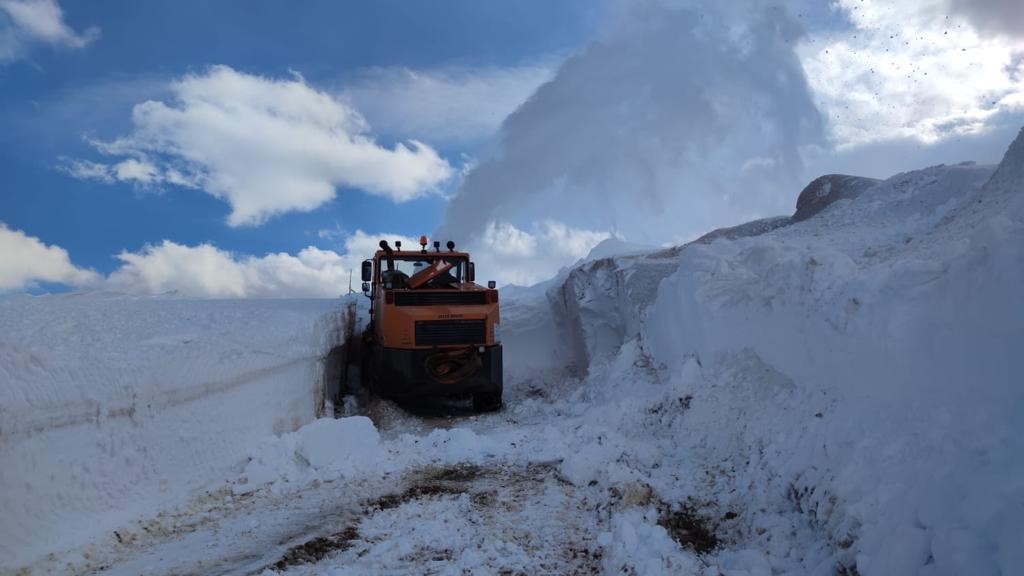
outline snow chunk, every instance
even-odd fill
[[[360,416],[339,419],[321,418],[295,432],[298,438],[296,453],[315,470],[338,472],[347,475],[353,472],[370,468],[382,452],[379,433],[369,418]]]
[[[612,531],[599,535],[598,542],[604,550],[603,566],[606,573],[612,574],[621,573],[624,566],[629,566],[637,576],[657,576],[679,574],[700,574],[701,564],[693,554],[681,550],[665,529],[657,524],[657,514],[652,510],[631,509],[612,518]]]
[[[387,462],[386,453],[382,448],[380,435],[370,419],[361,415],[342,419],[321,418],[293,433],[274,438],[260,446],[245,467],[241,480],[233,488],[235,493],[251,492],[269,483],[278,482],[301,485],[314,478],[351,477],[360,473],[383,470]]]

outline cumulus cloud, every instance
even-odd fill
[[[692,8],[644,2],[629,4],[616,27],[577,56],[568,59],[545,85],[503,123],[497,151],[469,172],[448,207],[441,233],[462,238],[482,238],[493,223],[506,222],[521,228],[551,218],[579,230],[598,230],[650,245],[692,236],[752,216],[787,212],[800,185],[802,148],[825,143],[823,126],[794,47],[801,35],[800,27],[780,9],[749,2]]]
[[[96,284],[100,279],[99,275],[92,271],[76,267],[72,263],[66,250],[57,246],[46,245],[40,239],[27,235],[21,231],[8,228],[6,224],[0,222],[0,291],[25,290],[33,287],[40,282],[58,283],[78,287]]]
[[[133,133],[113,140],[92,142],[101,153],[122,159],[108,164],[71,159],[64,169],[74,176],[108,181],[129,181],[145,185],[169,184],[199,188],[228,202],[233,207],[227,221],[230,226],[257,225],[274,215],[292,211],[310,211],[334,199],[337,187],[353,187],[400,202],[428,194],[453,174],[450,165],[427,145],[414,139],[388,148],[375,143],[365,119],[351,106],[308,85],[299,75],[289,79],[274,79],[242,73],[225,66],[216,66],[201,74],[189,75],[171,84],[173,99],[169,102],[150,100],[133,107]]]
[[[542,84],[553,76],[553,67],[546,63],[505,68],[449,68],[418,70],[403,67],[377,68],[365,71],[343,91],[343,97],[364,114],[377,131],[387,134],[457,143],[479,141],[493,136],[503,120],[528,98]]]
[[[111,289],[134,294],[157,294],[173,292],[183,296],[210,298],[336,297],[348,292],[350,275],[355,290],[359,290],[360,280],[359,268],[362,260],[372,256],[380,239],[401,240],[409,245],[416,245],[411,239],[392,234],[371,235],[358,231],[346,238],[342,253],[310,246],[293,255],[286,253],[272,253],[261,257],[234,254],[209,244],[188,246],[165,240],[159,244],[146,246],[138,252],[123,252],[117,257],[123,264],[107,278],[106,286]]]
[[[40,281],[80,288],[102,289],[140,295],[174,294],[199,298],[332,298],[348,292],[350,283],[356,292],[361,288],[360,268],[363,260],[372,257],[380,240],[401,241],[404,247],[418,247],[418,239],[390,233],[371,234],[358,230],[342,239],[338,251],[309,246],[294,254],[272,253],[261,256],[232,253],[208,243],[189,246],[167,240],[117,255],[120,265],[108,277],[74,266],[64,248],[45,245],[38,239],[0,224],[0,291],[15,291],[35,288]],[[575,261],[585,256],[597,244],[610,236],[606,233],[575,229],[550,219],[523,231],[507,223],[492,223],[476,245],[459,247],[472,251],[480,282],[495,280],[501,284],[532,284],[554,275],[566,260]]]
[[[847,15],[853,28],[838,34],[833,31],[821,31],[801,47],[804,65],[820,106],[826,111],[834,142],[841,149],[894,140],[911,139],[923,144],[933,144],[948,138],[976,135],[990,129],[1005,113],[1024,112],[1024,43],[979,31],[971,22],[948,9],[947,0],[892,2],[877,0],[838,0],[835,5]],[[976,6],[976,11],[994,16],[1001,13],[1001,2],[984,2]]]
[[[123,252],[118,257],[122,264],[102,283],[105,288],[127,293],[145,295],[173,293],[183,296],[206,298],[331,298],[348,292],[350,277],[355,290],[359,291],[361,262],[375,254],[380,240],[401,241],[404,247],[418,247],[417,239],[389,233],[370,234],[360,230],[345,238],[337,251],[309,246],[296,254],[276,253],[259,256],[235,254],[208,244],[189,246],[166,240],[134,252]],[[554,275],[566,260],[575,261],[585,256],[598,243],[610,235],[606,233],[574,229],[554,220],[540,223],[527,231],[505,223],[492,224],[477,244],[459,248],[470,249],[477,266],[479,283],[494,279],[501,284],[531,284]]]
[[[85,47],[99,36],[99,29],[91,28],[82,33],[76,32],[64,22],[62,10],[55,0],[0,0],[0,15],[7,19],[0,17],[0,62],[21,57],[30,45],[37,43],[74,49]]]

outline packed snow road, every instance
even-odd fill
[[[410,573],[581,574],[606,572],[606,562],[651,563],[670,568],[705,566],[691,550],[709,550],[715,545],[695,504],[664,501],[646,481],[643,469],[657,464],[659,449],[643,429],[617,419],[638,411],[663,420],[687,409],[677,390],[655,383],[656,371],[637,365],[636,348],[627,345],[617,365],[587,378],[574,377],[563,368],[521,368],[509,374],[505,411],[478,416],[428,417],[410,415],[387,401],[372,400],[357,410],[362,416],[316,420],[295,430],[250,443],[243,463],[225,457],[219,467],[191,469],[212,479],[183,499],[146,491],[148,459],[168,457],[139,447],[136,462],[113,461],[120,469],[88,468],[64,480],[62,492],[102,498],[123,509],[155,511],[138,513],[139,520],[109,521],[110,515],[91,513],[81,521],[108,522],[109,528],[88,530],[86,544],[55,550],[24,569],[29,574],[243,574],[270,572],[293,574],[387,574]],[[103,409],[84,436],[102,441],[121,435],[124,443],[148,441],[149,415],[113,419]],[[216,404],[223,419],[245,418],[246,407],[254,401],[272,402],[261,388],[239,384],[252,398],[225,406],[222,390],[194,400],[201,406]],[[166,453],[182,460],[207,451],[172,437],[163,439]],[[104,482],[119,482],[118,475],[142,484],[119,502]],[[508,306],[509,319],[525,311],[533,318],[543,299]],[[621,384],[629,381],[633,398],[624,414],[619,405]],[[318,371],[311,369],[289,385],[305,390]],[[226,423],[213,417],[192,432],[215,431]],[[36,509],[58,517],[76,512],[37,504]],[[314,313],[337,319],[338,305]],[[105,443],[83,455],[102,459]],[[604,420],[629,436],[595,423]],[[289,386],[277,384],[271,392],[278,395]],[[314,348],[337,338],[322,337]],[[708,515],[720,512],[704,502]],[[680,548],[672,534],[692,548]],[[665,459],[667,473],[675,466]],[[4,446],[19,444],[11,437]]]
[[[462,573],[529,574],[599,573],[600,552],[595,542],[605,517],[600,508],[609,500],[600,488],[577,488],[560,476],[557,463],[489,458],[472,459],[478,463],[453,463],[439,452],[436,462],[419,462],[407,468],[368,461],[362,463],[375,470],[361,478],[332,477],[330,462],[311,459],[319,468],[315,477],[296,478],[295,484],[236,495],[230,488],[207,494],[180,511],[159,516],[134,533],[118,533],[123,543],[74,570],[111,574],[252,574],[269,570],[289,574],[347,573],[352,574]],[[365,419],[357,417],[346,421],[322,423],[319,441],[311,438],[313,431],[303,431],[304,455],[337,444],[335,433],[361,435],[367,446],[385,450],[394,462],[402,458],[402,452],[417,449],[417,440],[378,441]],[[458,448],[459,435],[418,436],[445,451],[472,451],[471,443]],[[493,427],[495,417],[486,417],[473,424]],[[325,443],[319,449],[310,444],[317,441]]]
[[[645,481],[624,478],[611,484],[583,479],[597,472],[588,456],[566,468],[563,424],[580,429],[584,421],[572,406],[579,401],[584,382],[565,387],[564,377],[559,388],[535,378],[511,383],[508,400],[512,407],[500,413],[454,418],[412,416],[387,401],[372,400],[361,415],[337,420],[323,419],[262,446],[235,481],[202,494],[190,502],[130,528],[117,529],[105,543],[88,548],[75,558],[37,564],[36,571],[110,574],[408,574],[599,574],[617,539],[636,550],[655,545],[659,552],[648,560],[666,568],[690,570],[713,564],[681,549],[668,535],[703,553],[717,546],[706,519],[689,507],[684,510],[662,501]],[[651,535],[659,523],[670,529]]]

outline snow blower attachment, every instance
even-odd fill
[[[503,387],[502,348],[499,335],[499,298],[497,289],[476,285],[474,265],[468,253],[456,251],[454,242],[446,242],[447,252],[443,252],[439,240],[428,250],[428,237],[422,236],[419,250],[402,251],[400,241],[392,248],[385,239],[372,259],[362,263],[363,291],[371,300],[371,319],[362,338],[365,365],[362,372],[368,388],[378,394],[402,401],[413,401],[430,397],[472,395],[475,410],[486,411],[500,408]]]

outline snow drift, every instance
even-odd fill
[[[717,234],[682,247],[590,262],[570,271],[546,292],[563,352],[603,395],[636,393],[628,371],[647,366],[680,403],[673,409],[614,410],[597,420],[620,435],[640,422],[662,461],[643,475],[663,495],[716,501],[745,509],[734,536],[759,553],[773,570],[831,574],[838,566],[864,574],[1010,574],[1024,564],[1024,465],[1023,414],[1024,331],[1024,131],[997,168],[967,163],[902,173],[882,182],[836,176],[812,183],[813,214],[776,219],[730,234]],[[814,534],[794,543],[792,526],[772,530],[765,511],[798,515]],[[590,456],[587,468],[600,478],[624,456],[602,447],[609,464]]]

